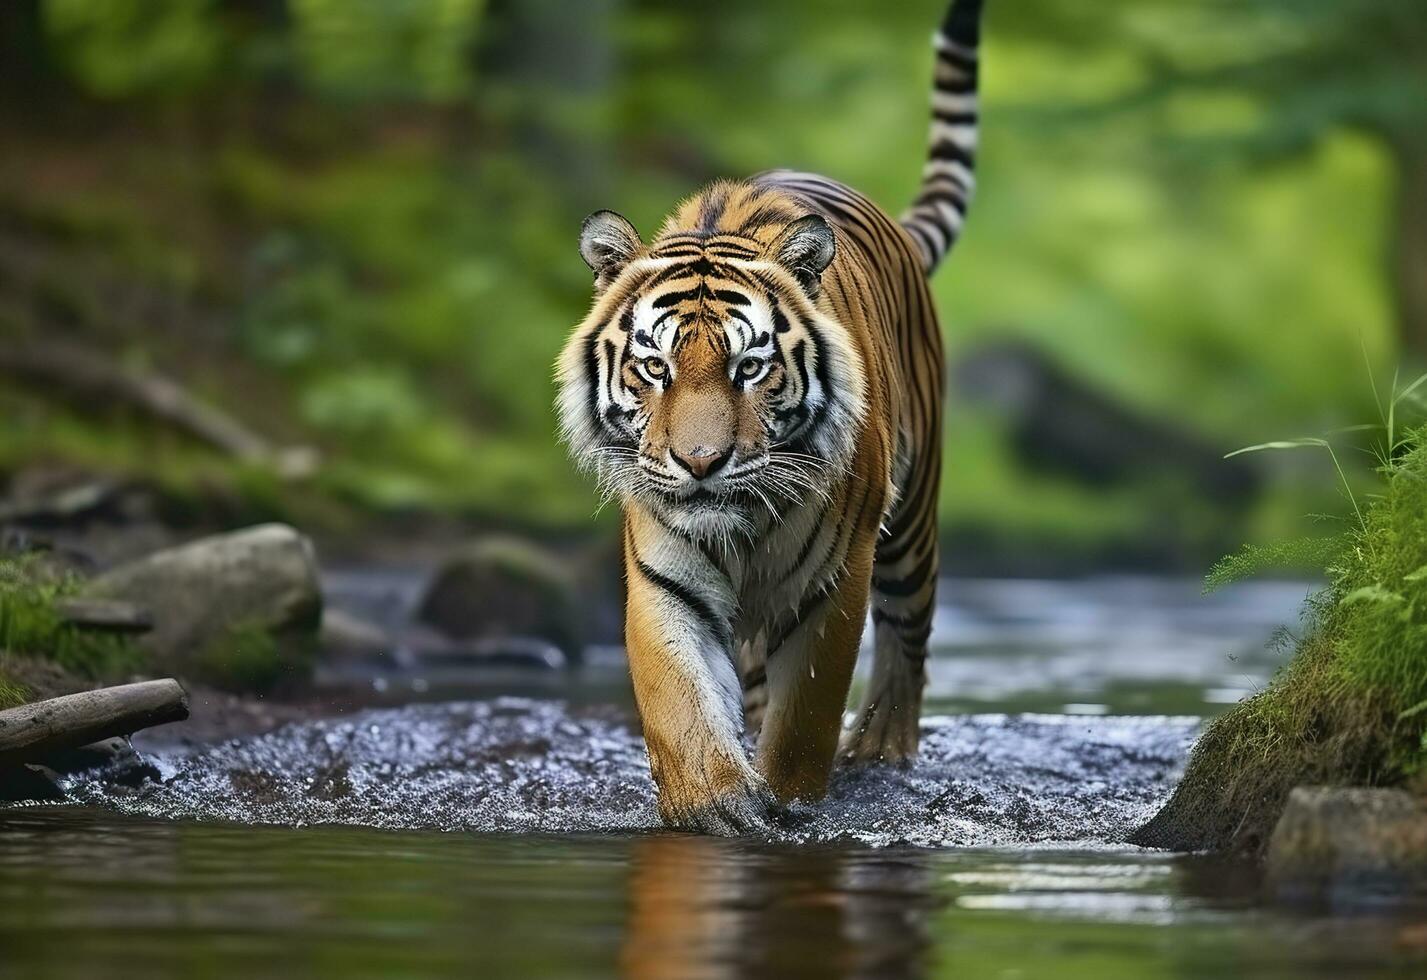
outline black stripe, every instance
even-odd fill
[[[706,233],[711,233],[717,231],[717,223],[722,216],[728,204],[729,192],[727,186],[718,188],[715,192],[706,195],[700,203],[698,220],[699,224],[699,230]]]
[[[929,156],[934,159],[947,160],[961,163],[969,168],[974,167],[975,161],[974,152],[952,140],[942,139],[932,145],[929,151]]]
[[[697,299],[700,293],[701,289],[692,289],[688,290],[668,292],[654,299],[651,304],[652,308],[664,309],[680,303]]]
[[[964,72],[973,73],[977,70],[978,62],[976,58],[954,49],[944,48],[936,51],[938,59]]]
[[[915,201],[915,205],[930,205],[936,203],[948,203],[959,213],[964,215],[966,211],[966,202],[963,197],[948,190],[927,189],[920,194]]]
[[[639,558],[636,551],[636,567],[647,580],[689,608],[706,628],[721,642],[727,643],[729,639],[727,627],[704,600],[682,584],[661,574]]]
[[[926,660],[926,650],[922,649],[929,639],[931,631],[931,613],[932,607],[929,603],[925,610],[909,617],[901,617],[876,609],[872,614],[874,628],[885,623],[897,631],[903,644],[905,654],[916,663]]]
[[[708,246],[708,253],[714,256],[745,260],[756,258],[759,253],[755,250],[735,245],[720,244]]]
[[[932,113],[932,118],[939,122],[952,125],[976,125],[979,120],[979,113],[975,111],[954,111],[934,109]]]
[[[935,558],[935,552],[930,550],[907,575],[894,579],[883,579],[874,574],[872,581],[875,591],[884,596],[891,598],[905,598],[914,594],[925,587]]]
[[[983,0],[956,0],[951,5],[942,23],[941,34],[965,47],[974,48],[978,46],[980,38],[980,24]]]
[[[779,303],[775,295],[770,291],[768,298],[771,309],[771,315],[776,333],[786,333],[790,328],[790,324]]]
[[[813,522],[811,531],[804,543],[797,557],[786,573],[780,579],[776,588],[780,588],[788,582],[807,561],[817,541],[821,538],[824,526],[823,522],[828,509],[828,504],[825,500],[821,505],[817,517]]]
[[[953,95],[966,95],[977,94],[977,79],[975,74],[970,74],[951,79],[945,79],[939,78],[934,81],[934,89],[938,92]]]

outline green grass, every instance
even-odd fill
[[[7,676],[4,672],[0,672],[0,710],[10,708],[25,703],[29,698],[29,691],[23,686]]]
[[[1360,497],[1345,480],[1342,485],[1351,513],[1345,530],[1336,536],[1247,550],[1218,564],[1206,581],[1213,588],[1278,562],[1317,556],[1329,586],[1306,603],[1302,636],[1282,635],[1286,644],[1296,644],[1296,654],[1268,688],[1239,705],[1212,724],[1194,750],[1183,781],[1170,802],[1143,832],[1139,842],[1170,847],[1256,850],[1263,847],[1288,791],[1295,785],[1397,785],[1419,783],[1427,773],[1427,425],[1400,433],[1396,410],[1404,398],[1395,392],[1379,429],[1384,435],[1375,447],[1383,483],[1377,493]],[[1327,445],[1320,439],[1254,447],[1272,449]]]
[[[30,558],[0,559],[0,650],[23,656],[43,657],[69,671],[88,678],[101,679],[118,677],[142,664],[142,655],[132,641],[125,637],[79,629],[64,622],[55,610],[55,601],[77,590],[79,582],[67,576],[51,579],[36,574],[36,561]],[[15,696],[17,685],[0,683],[0,697]]]

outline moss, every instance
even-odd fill
[[[1262,850],[1289,790],[1297,784],[1397,786],[1420,779],[1427,762],[1427,426],[1410,432],[1384,470],[1384,492],[1360,508],[1354,528],[1342,536],[1325,569],[1330,585],[1307,603],[1304,635],[1291,662],[1265,691],[1235,707],[1210,726],[1193,752],[1184,779],[1167,805],[1134,839],[1136,843],[1177,849]]]
[[[200,651],[193,664],[194,675],[222,689],[237,692],[268,693],[283,687],[285,683],[304,680],[309,676],[315,653],[315,642],[310,635],[285,634],[277,635],[257,624],[236,624],[221,638]]]
[[[100,679],[118,677],[135,669],[142,664],[142,654],[132,640],[126,637],[80,629],[64,622],[55,610],[56,600],[72,593],[78,588],[79,582],[70,576],[46,576],[34,558],[0,559],[0,650],[49,660],[68,670],[89,678]]]

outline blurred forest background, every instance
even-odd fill
[[[861,188],[895,214],[913,196],[924,154],[932,32],[945,0],[681,3],[621,0],[8,0],[0,8],[0,481],[11,510],[99,478],[150,487],[167,521],[233,523],[276,517],[340,538],[441,527],[511,527],[554,537],[614,526],[553,436],[551,362],[589,301],[589,276],[575,249],[580,218],[597,207],[616,207],[648,234],[674,202],[708,178],[786,166],[820,171]],[[1427,355],[1427,9],[1420,0],[1022,0],[988,3],[981,184],[966,236],[935,284],[954,368],[942,510],[953,568],[1026,569],[1129,565],[1195,569],[1240,540],[1273,538],[1309,512],[1343,510],[1324,460],[1286,456],[1225,463],[1218,456],[1241,445],[1375,418],[1369,370],[1383,382]]]

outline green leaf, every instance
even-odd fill
[[[1225,459],[1248,453],[1270,450],[1280,450],[1310,447],[1328,447],[1327,441],[1321,438],[1313,437],[1304,437],[1298,439],[1274,441],[1241,448],[1225,455]]]

